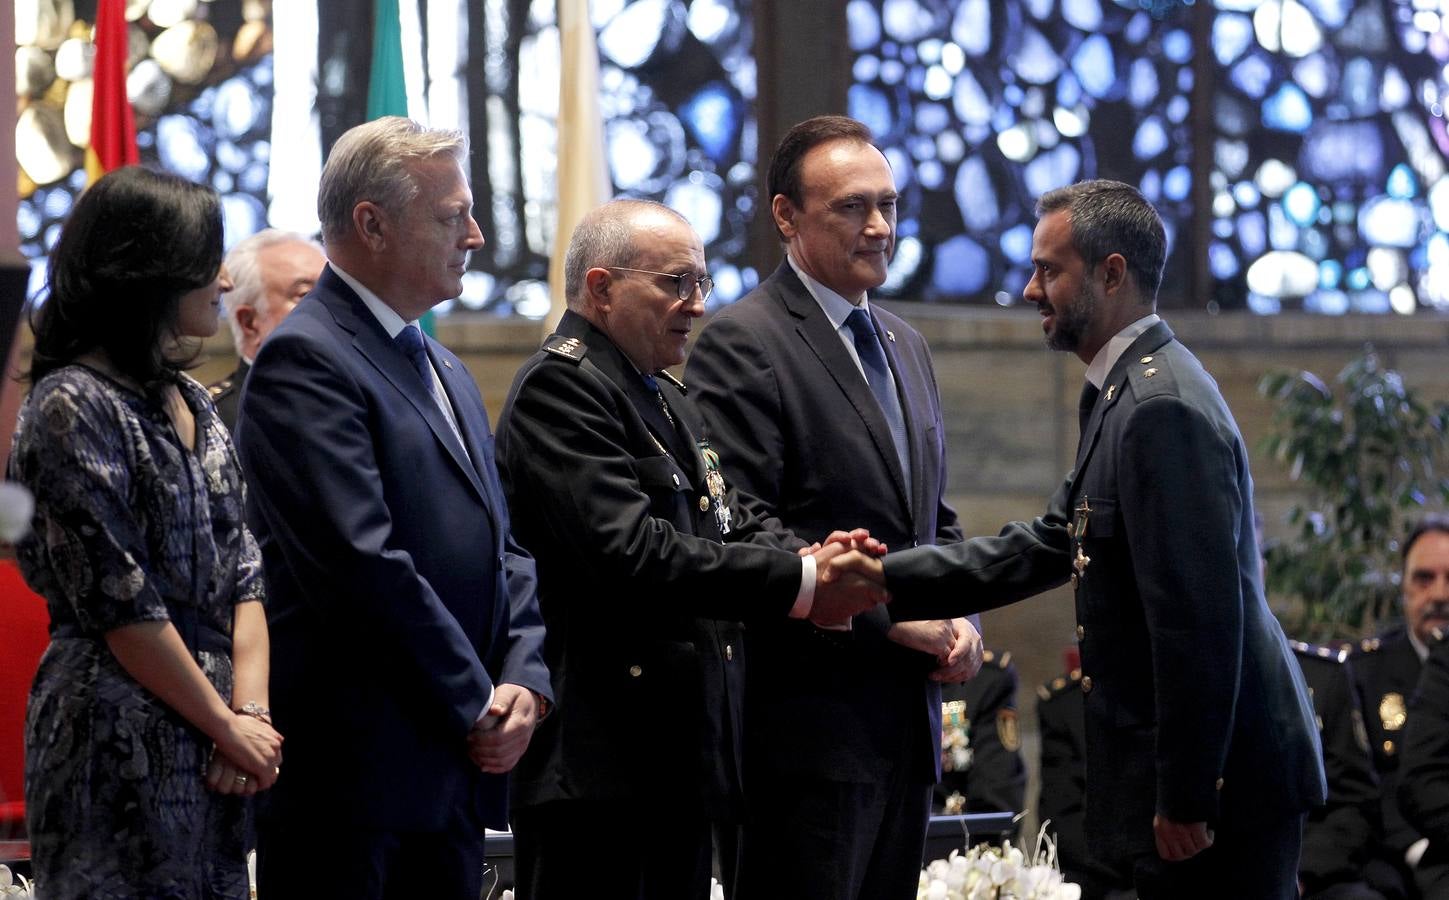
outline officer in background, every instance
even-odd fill
[[[1414,872],[1428,842],[1405,818],[1398,803],[1400,745],[1408,718],[1408,701],[1418,684],[1434,629],[1449,626],[1449,516],[1427,515],[1404,541],[1402,592],[1404,623],[1362,643],[1350,657],[1354,680],[1362,701],[1369,748],[1380,784],[1382,825],[1377,847],[1366,868],[1366,881],[1390,900],[1420,897]]]
[[[1009,651],[999,654],[985,649],[981,669],[975,677],[963,683],[942,685],[942,778],[933,791],[933,813],[944,814],[1005,812],[1016,814],[1025,808],[1026,771],[1022,757],[1016,699],[1018,679]]]
[[[1364,869],[1374,851],[1379,825],[1379,789],[1370,761],[1362,707],[1354,687],[1350,662],[1351,644],[1330,648],[1293,641],[1291,645],[1311,694],[1324,755],[1328,792],[1326,805],[1311,811],[1305,826],[1299,873],[1301,895],[1312,900],[1382,900],[1383,894],[1364,882]]]
[[[1416,882],[1425,898],[1449,897],[1449,642],[1443,629],[1435,629],[1436,641],[1427,660],[1415,693],[1410,702],[1410,712],[1402,742],[1402,776],[1398,794],[1401,809],[1406,819],[1418,829],[1428,841],[1415,872]],[[1448,570],[1440,577],[1449,578]]]

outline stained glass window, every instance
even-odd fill
[[[1086,178],[1109,177],[1138,185],[1163,213],[1173,249],[1164,291],[1183,290],[1189,247],[1174,238],[1190,221],[1192,143],[1188,120],[1193,48],[1184,10],[1169,2],[1155,9],[1103,0],[851,0],[847,7],[850,46],[855,53],[849,112],[872,127],[892,164],[902,197],[897,254],[883,294],[930,301],[991,299],[1004,306],[1016,303],[1029,276],[1034,201],[1044,191]]]
[[[189,0],[156,0],[127,3],[132,56],[126,87],[137,117],[137,141],[143,162],[213,186],[222,195],[227,237],[233,243],[264,226],[270,146],[271,73],[270,26],[263,7]],[[17,215],[22,253],[32,261],[32,294],[43,281],[42,263],[84,183],[83,148],[89,144],[91,67],[95,53],[89,39],[96,6],[94,0],[76,0],[75,4],[16,2],[18,123],[17,154],[21,179],[21,197]]]
[[[1216,0],[1213,38],[1216,63],[1226,71],[1214,111],[1210,264],[1224,306],[1244,305],[1263,314],[1294,307],[1325,314],[1411,312],[1424,305],[1449,310],[1449,190],[1444,159],[1449,150],[1443,115],[1449,45],[1443,22],[1449,5],[1432,0],[1364,2]]]
[[[749,0],[593,0],[590,12],[598,34],[602,107],[609,168],[617,195],[656,199],[682,212],[700,233],[716,285],[710,306],[735,300],[756,283],[758,274],[745,262],[747,232],[755,213],[756,150],[754,104],[756,88]],[[461,306],[540,318],[548,311],[547,263],[554,246],[555,122],[558,105],[559,42],[554,4],[548,0],[483,0],[479,14],[487,48],[516,48],[517,67],[509,66],[506,51],[469,62],[474,90],[483,90],[483,119],[472,122],[475,157],[484,159],[482,172],[475,169],[475,214],[489,243],[476,255]]]

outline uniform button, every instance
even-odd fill
[[[726,644],[725,651],[725,657],[727,661],[732,661],[734,655],[733,650],[732,644]]]
[[[642,668],[638,665],[634,665],[629,668],[629,675],[636,678],[642,676]]]
[[[1085,635],[1085,628],[1081,625],[1076,626],[1076,637],[1078,641],[1083,640]]]
[[[699,502],[699,508],[701,512],[707,512],[710,507],[710,501],[708,495],[705,496],[701,496]]]
[[[672,480],[673,484],[677,489],[680,485],[680,480],[678,474],[672,474]]]
[[[1149,355],[1141,358],[1140,361],[1141,364],[1147,364],[1153,361],[1153,357]]]
[[[1396,750],[1395,743],[1391,740],[1385,740],[1383,743],[1383,751],[1386,755],[1393,756]]]
[[[1093,687],[1093,682],[1091,676],[1084,676],[1081,681],[1081,687],[1084,694],[1092,692]]]
[[[1215,790],[1221,791],[1224,785],[1224,779],[1220,776],[1215,783]]]

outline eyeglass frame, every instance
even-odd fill
[[[707,301],[713,291],[715,284],[711,276],[707,274],[700,276],[676,274],[618,266],[605,266],[606,269],[647,274],[674,279],[676,284],[676,297],[682,301],[687,301],[693,296],[696,289],[700,290],[702,294],[702,299]],[[694,280],[687,293],[683,293],[687,278]]]

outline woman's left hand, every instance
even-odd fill
[[[253,796],[261,789],[258,781],[222,754],[214,751],[205,772],[205,780],[209,789],[223,795]]]

